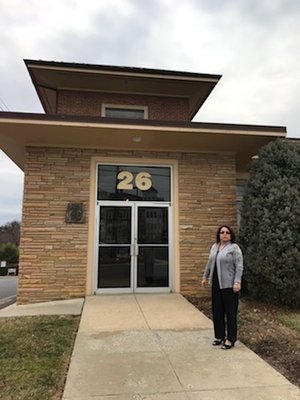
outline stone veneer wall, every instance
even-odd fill
[[[190,153],[181,155],[179,166],[179,199],[180,249],[181,292],[185,294],[206,294],[209,292],[201,288],[201,280],[211,246],[215,241],[217,228],[223,224],[228,224],[235,229],[237,221],[236,179],[235,160],[234,156],[229,155],[213,154]]]
[[[68,202],[83,202],[88,216],[90,173],[90,160],[92,156],[112,156],[116,162],[118,157],[177,159],[179,164],[179,208],[181,292],[186,294],[201,293],[200,281],[211,244],[214,240],[216,228],[224,222],[236,226],[236,181],[234,156],[222,154],[137,152],[119,151],[104,151],[92,149],[53,148],[39,147],[28,147],[26,157],[24,191],[23,214],[21,233],[19,282],[17,302],[21,304],[79,297],[85,296],[88,238],[88,220],[83,224],[66,224],[65,213]]]

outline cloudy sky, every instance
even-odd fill
[[[43,112],[22,59],[33,59],[166,69],[202,73],[221,74],[222,78],[204,105],[193,121],[260,124],[286,126],[290,137],[300,137],[299,97],[300,93],[300,0],[72,0],[0,0],[0,111]],[[15,219],[20,220],[23,184],[23,173],[0,150],[0,225]]]

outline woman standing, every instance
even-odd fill
[[[235,235],[232,229],[228,225],[223,225],[217,230],[216,237],[216,242],[211,248],[207,264],[204,273],[202,281],[202,286],[206,286],[209,281],[212,288],[212,312],[215,336],[215,340],[213,341],[213,345],[220,345],[223,350],[231,349],[234,345],[237,338],[237,315],[239,296],[239,292],[241,288],[241,282],[243,271],[243,258],[241,249],[235,242]]]

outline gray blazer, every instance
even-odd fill
[[[216,243],[212,246],[210,252],[203,276],[203,279],[209,279],[210,286],[212,284],[213,274],[216,263],[217,267],[217,270],[220,288],[223,289],[233,287],[234,282],[242,283],[241,282],[243,271],[243,257],[242,252],[239,246],[235,243],[230,242],[225,245],[221,251],[217,254],[218,244]],[[217,256],[217,261],[215,264],[216,257]]]

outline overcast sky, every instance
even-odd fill
[[[32,59],[165,69],[222,75],[221,79],[193,121],[257,124],[287,126],[289,137],[300,137],[299,101],[300,97],[300,0],[72,0],[0,0],[0,111],[43,112],[22,59]],[[0,150],[0,225],[15,219],[20,220],[23,185],[23,174]]]

